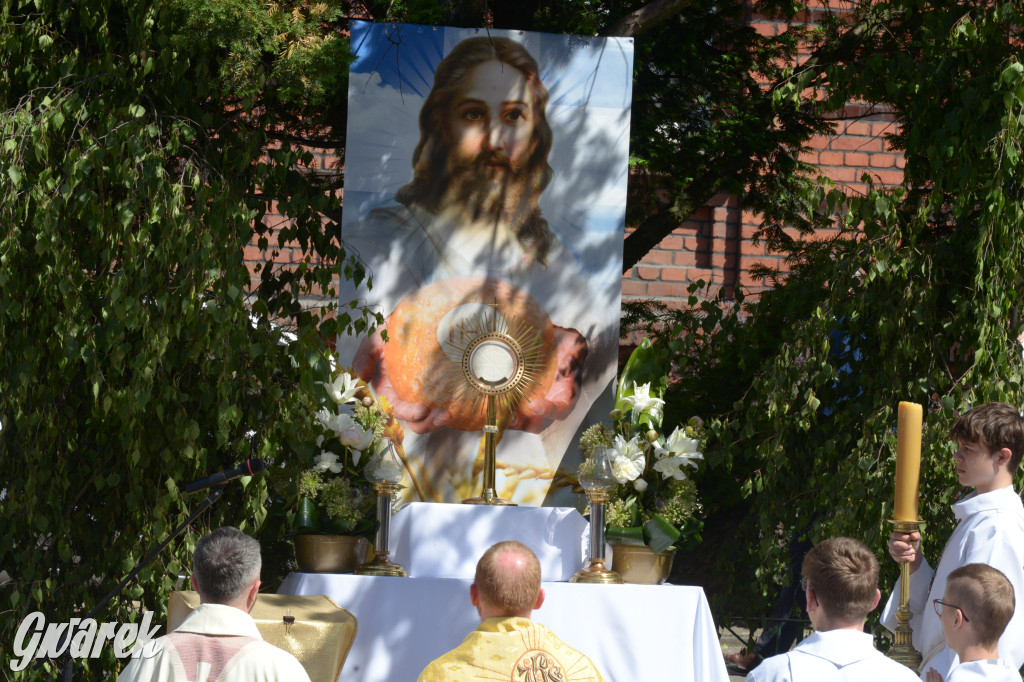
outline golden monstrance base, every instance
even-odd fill
[[[623,582],[620,575],[615,571],[606,569],[602,560],[596,560],[592,559],[588,567],[579,571],[571,578],[570,582],[575,583],[608,584],[622,584]]]
[[[354,572],[357,575],[381,576],[400,577],[407,577],[407,573],[404,568],[397,564],[390,561],[387,554],[377,554],[373,559],[359,566]]]
[[[487,505],[504,506],[519,506],[515,503],[497,496],[493,490],[489,489],[484,489],[482,496],[462,500],[461,504]]]

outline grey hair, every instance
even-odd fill
[[[202,537],[197,543],[193,558],[193,569],[198,591],[203,602],[223,604],[232,602],[239,598],[259,576],[261,568],[261,554],[259,542],[236,528],[230,526],[217,529]]]

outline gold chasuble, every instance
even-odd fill
[[[560,641],[553,633],[544,626],[522,617],[489,618],[481,622],[477,629],[466,637],[460,646],[430,663],[419,676],[418,682],[453,682],[469,680],[481,680],[509,682],[603,682],[603,678],[589,658]]]

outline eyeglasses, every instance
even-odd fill
[[[800,577],[799,584],[801,589],[806,592],[808,588],[808,582],[806,578],[802,577],[801,579]]]
[[[969,619],[960,607],[943,601],[940,599],[933,599],[933,607],[937,615],[941,617],[943,608],[943,606],[960,611],[965,623],[966,622],[970,622]]]

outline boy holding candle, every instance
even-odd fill
[[[864,680],[891,682],[917,682],[917,676],[907,667],[888,658],[874,648],[872,635],[863,631],[866,617],[876,606],[880,598],[878,583],[879,565],[874,553],[861,542],[850,538],[841,537],[828,539],[810,549],[803,561],[801,586],[805,590],[808,615],[816,631],[803,640],[790,652],[767,658],[747,675],[747,682],[860,682]]]
[[[932,600],[942,598],[948,578],[955,569],[970,563],[985,563],[1002,571],[1010,581],[1016,593],[1024,593],[1024,505],[1012,486],[1013,477],[1024,454],[1024,420],[1017,408],[1005,403],[989,403],[974,408],[958,418],[949,434],[959,445],[952,459],[961,485],[976,489],[952,506],[958,523],[942,554],[937,568],[933,570],[920,552],[920,533],[891,533],[888,550],[895,561],[910,563],[910,607],[912,614],[913,645],[922,655],[921,680],[931,668],[945,679],[956,662],[956,653],[947,645],[939,618],[931,604]],[[999,655],[1009,664],[1018,668],[1024,663],[1024,608],[1017,608],[999,642]],[[898,581],[883,613],[882,624],[895,632],[900,586]]]
[[[1015,600],[1013,587],[1003,573],[985,564],[971,563],[956,569],[949,575],[943,599],[933,601],[947,644],[958,654],[959,662],[944,680],[933,668],[926,672],[926,682],[1023,682],[1019,672],[999,658],[998,641],[1015,611]]]

